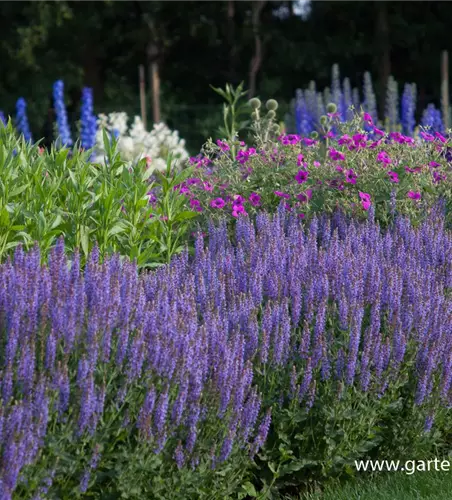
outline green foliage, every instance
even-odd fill
[[[322,380],[321,368],[315,371],[313,380],[318,382],[316,399],[312,407],[307,394],[303,399],[293,396],[294,385],[299,390],[305,368],[299,360],[291,367],[282,368],[271,373],[262,373],[259,382],[266,404],[274,404],[271,430],[265,446],[256,459],[254,484],[260,493],[257,498],[266,499],[280,498],[280,495],[295,495],[299,492],[313,491],[326,485],[359,477],[355,464],[355,460],[425,460],[429,457],[443,456],[450,452],[450,442],[452,431],[447,410],[439,410],[434,431],[425,432],[425,423],[431,408],[414,405],[415,384],[414,363],[405,362],[396,383],[390,383],[387,391],[379,397],[375,397],[379,384],[375,379],[373,388],[364,393],[356,386],[346,386],[342,379]],[[335,331],[338,346],[341,345],[341,332]],[[390,378],[389,370],[383,379]]]
[[[186,207],[186,200],[178,195],[173,188],[190,175],[190,168],[179,173],[170,156],[166,173],[158,175],[158,179],[150,180],[151,171],[146,171],[146,161],[142,160],[132,167],[127,167],[116,150],[116,142],[104,133],[104,143],[106,154],[106,164],[94,164],[89,160],[90,152],[83,152],[74,147],[73,151],[52,148],[49,152],[40,149],[38,144],[32,146],[15,137],[12,127],[0,128],[0,259],[4,259],[20,243],[27,249],[38,241],[43,259],[59,237],[64,236],[67,253],[72,253],[76,249],[80,249],[85,257],[96,244],[99,248],[101,256],[117,252],[136,260],[140,268],[158,265],[167,262],[184,248],[190,220],[195,218],[197,214]],[[155,204],[149,202],[148,195],[151,189],[158,194]]]
[[[303,494],[287,497],[286,500],[392,500],[445,500],[449,498],[452,485],[452,476],[450,472],[432,470],[431,472],[421,472],[414,474],[405,474],[401,472],[385,474],[381,473],[374,476],[369,475],[342,485],[339,482],[326,488],[323,492],[317,492],[309,494]]]
[[[212,89],[226,101],[223,105],[223,116],[224,126],[219,129],[220,136],[227,139],[232,145],[231,150],[233,158],[237,150],[235,142],[238,138],[241,131],[248,125],[248,121],[243,120],[249,109],[246,103],[243,102],[243,98],[247,95],[247,91],[243,91],[243,82],[235,89],[230,84],[226,84],[225,90],[211,86]]]

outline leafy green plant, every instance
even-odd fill
[[[243,120],[244,115],[248,115],[249,109],[247,102],[243,102],[243,98],[247,95],[248,91],[243,91],[244,86],[242,81],[235,90],[230,84],[226,84],[225,90],[211,86],[211,87],[216,93],[223,97],[226,102],[223,105],[223,121],[224,125],[219,129],[220,136],[227,139],[232,144],[231,149],[233,159],[237,149],[235,142],[237,141],[240,132],[248,126],[249,122],[248,120]]]
[[[98,246],[101,257],[116,252],[137,260],[139,267],[147,267],[169,262],[172,256],[185,248],[189,235],[189,222],[198,215],[188,207],[186,199],[179,196],[174,187],[190,175],[191,169],[183,170],[169,156],[166,172],[151,180],[151,170],[146,170],[146,161],[142,160],[132,167],[122,160],[117,148],[117,141],[104,133],[105,162],[97,165],[90,160],[90,151],[80,151],[76,145],[72,150],[52,148],[48,152],[39,148],[39,144],[31,145],[16,137],[12,126],[0,127],[0,260],[4,260],[20,243],[27,249],[38,242],[43,260],[59,238],[64,235],[66,251],[71,253],[80,248],[84,260],[94,246]],[[152,190],[159,194],[157,204],[150,203],[148,193]]]

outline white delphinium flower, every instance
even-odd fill
[[[177,131],[172,131],[163,123],[154,124],[153,128],[149,133],[144,127],[141,118],[136,115],[130,128],[127,129],[128,118],[126,113],[112,113],[109,115],[99,115],[98,124],[98,129],[96,145],[97,153],[97,161],[102,161],[105,153],[103,145],[103,139],[102,130],[105,129],[111,134],[116,136],[118,141],[118,149],[122,158],[128,162],[135,163],[141,159],[147,157],[149,166],[154,170],[162,170],[166,169],[168,154],[172,153],[173,159],[177,161],[179,168],[188,159],[189,155],[185,148],[185,141],[180,138]]]

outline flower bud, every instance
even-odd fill
[[[312,131],[310,135],[311,138],[313,139],[317,139],[319,135],[317,131]]]
[[[258,120],[258,113],[255,111],[254,110],[251,114],[252,121],[253,120]]]
[[[277,124],[273,124],[271,127],[271,131],[276,134],[278,134],[280,131],[280,126]]]
[[[272,111],[276,111],[277,107],[278,109],[278,104],[276,100],[272,99],[270,99],[266,102],[266,106],[267,110]]]
[[[249,100],[249,104],[253,110],[256,110],[260,108],[261,106],[261,101],[257,98],[253,98]]]
[[[277,116],[276,115],[275,111],[271,110],[269,112],[268,110],[267,117],[269,119],[273,119]]]
[[[336,104],[332,103],[328,103],[326,107],[327,112],[333,114],[337,112],[337,108]]]
[[[327,116],[323,115],[320,118],[320,122],[322,125],[326,125],[328,120]]]

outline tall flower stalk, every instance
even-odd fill
[[[22,134],[27,142],[32,142],[33,140],[29,125],[27,114],[27,105],[25,99],[21,97],[17,100],[16,105],[16,125],[18,130],[20,134]]]
[[[97,121],[96,117],[93,112],[93,92],[91,88],[84,87],[82,91],[81,118],[81,144],[84,149],[92,149],[96,143]]]
[[[73,142],[71,137],[70,128],[68,122],[67,113],[64,101],[64,84],[62,80],[59,80],[54,83],[53,88],[53,94],[54,104],[57,120],[57,126],[58,136],[57,141],[63,146],[67,147],[72,146]]]

